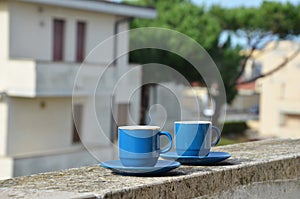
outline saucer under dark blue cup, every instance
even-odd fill
[[[165,159],[177,161],[181,163],[181,164],[190,165],[209,165],[217,163],[222,161],[232,156],[229,153],[225,152],[211,152],[206,156],[180,156],[175,152],[167,152],[169,153],[161,154],[160,156]]]
[[[158,160],[158,162],[152,167],[131,167],[123,166],[120,160],[110,160],[112,161],[108,161],[102,162],[99,164],[99,166],[112,170],[112,171],[120,174],[137,175],[151,175],[162,174],[178,167],[181,165],[179,162],[167,160]]]

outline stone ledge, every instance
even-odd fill
[[[231,153],[232,157],[218,164],[211,166],[182,166],[168,173],[164,176],[148,177],[140,177],[122,176],[113,174],[108,170],[97,166],[85,167],[35,175],[21,177],[0,181],[0,198],[34,198],[50,198],[54,195],[60,198],[182,198],[205,197],[216,195],[223,196],[226,191],[231,190],[237,187],[246,186],[257,183],[290,180],[300,183],[300,139],[273,139],[268,140],[231,145],[220,147],[214,147],[212,151],[225,151]]]

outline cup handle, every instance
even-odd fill
[[[213,146],[217,145],[220,140],[221,133],[218,127],[214,126],[212,126],[212,130],[213,130],[217,133],[217,137],[216,140],[214,140],[211,144],[211,146]]]
[[[163,136],[167,136],[168,139],[170,143],[169,143],[168,147],[164,148],[165,149],[160,150],[160,153],[165,153],[171,150],[172,146],[172,137],[170,133],[165,131],[160,131],[158,135],[160,136],[165,135]]]

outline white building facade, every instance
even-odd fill
[[[141,81],[141,69],[129,74],[125,85],[122,85],[122,92],[112,96],[110,92],[121,73],[131,67],[128,63],[128,55],[126,54],[112,64],[111,60],[128,51],[129,45],[129,38],[125,36],[109,40],[102,45],[99,53],[89,56],[88,55],[99,43],[119,32],[128,30],[129,22],[131,17],[154,18],[156,14],[155,9],[94,0],[0,0],[0,113],[0,178],[5,178],[98,163],[97,157],[95,158],[86,150],[85,146],[93,150],[101,160],[112,159],[115,155],[112,150],[115,137],[115,118],[118,125],[129,124],[139,120],[139,99],[135,100],[130,104],[122,98],[128,89],[138,87]],[[95,95],[91,88],[99,79],[99,74],[106,73],[106,77],[103,83],[105,89]],[[85,68],[77,81],[76,76],[83,60]],[[97,114],[102,120],[100,129],[95,116],[95,106]],[[130,108],[131,121],[125,117]],[[112,109],[116,114],[113,118]],[[73,112],[76,123],[76,126],[73,119]],[[75,79],[77,82],[74,88]],[[84,140],[82,145],[80,140]]]
[[[300,68],[300,58],[299,51],[300,45],[296,42],[283,40],[278,42],[271,42],[262,50],[262,55],[258,60],[263,64],[263,74],[273,70],[288,58],[291,59],[282,68],[272,74],[261,79],[260,118],[260,132],[263,137],[297,138],[300,138],[300,86],[299,82]]]

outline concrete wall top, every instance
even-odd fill
[[[232,157],[218,164],[210,166],[182,166],[170,172],[163,176],[147,177],[140,177],[122,176],[114,174],[107,170],[98,166],[92,166],[36,175],[21,177],[0,181],[0,198],[15,198],[21,196],[25,198],[68,197],[89,198],[189,198],[221,195],[225,192],[231,190],[239,186],[245,186],[257,183],[266,182],[272,183],[277,180],[288,180],[288,186],[291,183],[296,186],[289,187],[284,194],[284,198],[290,198],[288,194],[295,194],[298,190],[300,178],[300,139],[273,139],[271,140],[259,141],[213,148],[213,151],[225,151],[231,153]],[[261,194],[268,193],[261,190]]]

